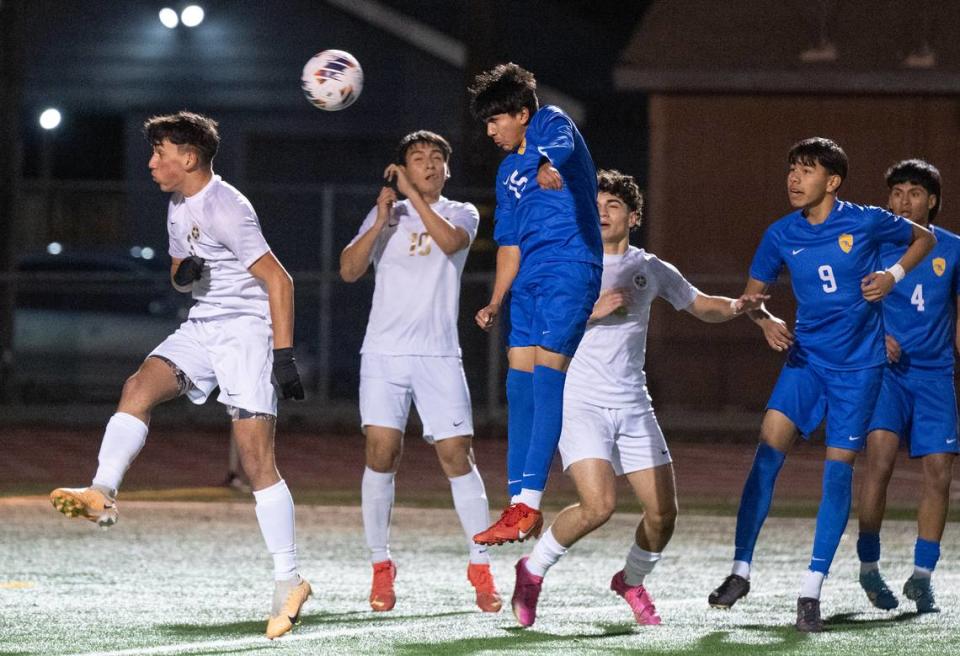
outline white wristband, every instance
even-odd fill
[[[905,277],[906,273],[903,267],[898,263],[897,263],[886,269],[886,272],[890,273],[894,277],[895,284],[898,283]]]

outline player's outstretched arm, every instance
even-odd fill
[[[294,309],[294,286],[292,278],[272,252],[268,251],[248,268],[254,277],[263,282],[267,289],[273,332],[274,361],[273,366],[274,375],[280,388],[281,399],[293,398],[301,400],[305,397],[293,355]]]
[[[926,257],[936,244],[936,238],[931,231],[916,224],[912,224],[911,245],[897,263],[884,271],[874,271],[861,280],[861,289],[864,299],[871,303],[882,299],[892,290],[893,286]]]
[[[721,296],[714,296],[698,293],[695,299],[685,310],[702,321],[710,323],[719,323],[728,321],[743,314],[762,309],[764,301],[770,299],[768,295],[761,293],[745,294],[737,299]]]
[[[397,200],[396,192],[391,188],[384,185],[379,194],[377,200],[377,213],[374,222],[366,232],[343,249],[340,258],[340,275],[345,282],[352,283],[362,277],[370,266],[370,257],[379,234],[389,221],[392,209]]]
[[[421,218],[433,242],[447,255],[451,255],[469,246],[470,238],[467,232],[463,228],[456,226],[433,210],[414,185],[410,183],[405,167],[397,164],[390,164],[384,172],[384,179],[395,180],[398,191],[408,197]]]
[[[484,330],[490,330],[494,324],[499,313],[503,299],[510,289],[519,269],[520,251],[518,246],[500,246],[498,249],[494,287],[489,304],[476,313],[475,320],[478,326]]]

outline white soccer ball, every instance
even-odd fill
[[[357,59],[347,52],[340,50],[325,50],[312,57],[304,66],[301,79],[303,91],[308,101],[316,107],[325,111],[336,111],[344,109],[354,103],[360,95],[363,87],[363,71]]]

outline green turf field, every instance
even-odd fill
[[[648,582],[665,624],[659,627],[635,627],[627,605],[607,589],[610,576],[621,567],[638,516],[622,515],[580,544],[547,576],[538,619],[533,629],[518,629],[508,608],[496,616],[476,611],[466,573],[465,545],[453,510],[396,509],[392,545],[399,570],[396,610],[382,615],[370,612],[366,602],[370,568],[365,557],[358,507],[298,506],[298,538],[303,572],[316,591],[294,633],[272,643],[262,636],[271,591],[270,563],[257,528],[251,503],[121,502],[121,523],[108,531],[58,515],[44,500],[0,501],[0,654],[62,655],[67,654],[277,654],[593,654],[907,654],[911,656],[960,654],[960,558],[957,549],[960,525],[948,524],[944,552],[935,580],[943,614],[917,617],[909,600],[891,614],[871,609],[856,583],[855,530],[849,528],[825,588],[823,611],[829,629],[822,635],[799,635],[792,627],[798,584],[809,555],[812,519],[772,518],[761,536],[751,595],[730,612],[708,609],[705,596],[727,573],[734,519],[726,517],[683,515],[666,557]],[[888,522],[883,535],[886,572],[896,592],[910,571],[914,527],[909,521]],[[494,550],[494,571],[507,603],[512,587],[512,565],[528,548],[512,545]]]

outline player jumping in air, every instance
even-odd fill
[[[940,544],[948,509],[952,467],[957,451],[957,404],[954,383],[954,345],[960,333],[957,317],[957,297],[960,292],[960,237],[932,224],[942,204],[940,171],[926,161],[913,159],[899,162],[886,172],[890,210],[930,229],[938,239],[934,249],[882,302],[889,365],[884,369],[883,380],[867,438],[864,476],[859,506],[859,537],[856,549],[861,563],[860,582],[872,604],[881,609],[895,609],[899,602],[883,580],[879,570],[881,528],[886,502],[886,491],[894,467],[900,439],[908,442],[911,457],[923,459],[923,486],[918,512],[918,533],[914,554],[914,571],[903,587],[904,596],[916,602],[918,613],[938,611],[930,581],[940,553]],[[881,266],[890,266],[903,255],[903,247],[881,248]]]
[[[486,547],[473,543],[472,536],[489,524],[489,509],[483,481],[474,462],[472,447],[473,424],[471,402],[462,364],[457,328],[461,276],[480,218],[473,204],[452,201],[440,195],[449,175],[450,144],[441,136],[425,130],[406,135],[399,144],[396,161],[385,169],[384,178],[395,183],[397,190],[385,185],[354,239],[341,253],[341,277],[347,282],[357,281],[373,263],[376,272],[373,302],[361,353],[360,412],[366,440],[366,463],[362,483],[362,512],[366,539],[373,565],[373,581],[369,601],[374,611],[388,611],[394,608],[396,567],[389,551],[390,516],[394,501],[394,481],[402,450],[402,443],[412,399],[423,422],[424,438],[435,446],[442,470],[449,479],[455,507],[466,535],[470,556],[467,575],[476,590],[476,604],[486,612],[499,612],[502,603],[493,581]],[[408,198],[398,202],[397,191]]]
[[[602,269],[602,248],[596,204],[596,171],[587,146],[572,120],[557,106],[539,106],[534,75],[513,63],[500,65],[477,76],[470,90],[472,114],[485,123],[488,136],[508,154],[499,167],[496,183],[495,237],[499,245],[494,293],[489,304],[477,313],[476,322],[486,330],[494,323],[507,290],[511,293],[507,388],[509,410],[507,471],[511,503],[494,525],[474,537],[480,544],[503,544],[540,534],[543,521],[539,507],[560,434],[566,369],[582,337],[599,292]]]
[[[787,192],[794,211],[772,224],[765,232],[752,263],[744,295],[762,293],[776,281],[783,266],[789,268],[797,309],[794,335],[782,320],[762,309],[750,313],[771,347],[788,355],[772,394],[760,428],[760,442],[743,490],[737,519],[733,571],[709,597],[710,606],[728,608],[748,593],[751,562],[756,541],[769,510],[777,475],[798,434],[805,438],[826,418],[826,449],[822,496],[818,511],[810,565],[803,578],[797,606],[796,629],[806,632],[822,630],[819,595],[849,516],[853,463],[863,446],[882,379],[885,354],[880,300],[930,252],[936,239],[923,227],[876,207],[857,205],[837,199],[837,192],[848,172],[847,155],[833,140],[812,137],[794,144],[788,155]],[[910,246],[887,270],[874,271],[883,245]]]
[[[186,321],[145,359],[138,371],[125,381],[117,411],[106,426],[99,454],[99,465],[90,488],[58,488],[50,494],[53,505],[68,517],[83,517],[107,527],[118,519],[116,496],[124,475],[145,443],[152,408],[184,394],[199,405],[219,386],[218,400],[227,407],[244,471],[248,474],[255,498],[257,520],[274,564],[275,591],[266,633],[272,639],[290,631],[312,589],[298,573],[293,499],[275,464],[274,447],[277,394],[271,379],[271,371],[284,398],[302,399],[304,395],[293,354],[293,281],[274,255],[263,236],[256,213],[246,197],[213,173],[212,163],[220,141],[215,121],[192,112],[150,118],[143,130],[153,149],[149,164],[152,177],[162,191],[171,193],[167,222],[172,284],[179,291],[192,294],[195,302]]]
[[[705,295],[692,286],[673,266],[642,250],[629,245],[629,234],[641,221],[642,197],[634,179],[617,171],[600,171],[598,204],[604,249],[602,291],[590,317],[588,327],[570,365],[564,395],[563,426],[559,447],[564,467],[576,485],[580,502],[564,509],[537,542],[530,555],[516,563],[517,578],[512,602],[513,610],[521,626],[533,625],[544,575],[574,543],[605,523],[616,509],[616,476],[625,476],[645,510],[622,570],[614,575],[609,587],[626,600],[639,624],[659,624],[661,620],[644,585],[672,535],[677,511],[673,466],[669,451],[653,410],[643,370],[650,305],[660,296],[678,310],[684,310],[709,323],[728,321],[747,310],[761,307],[764,296],[736,299]]]

